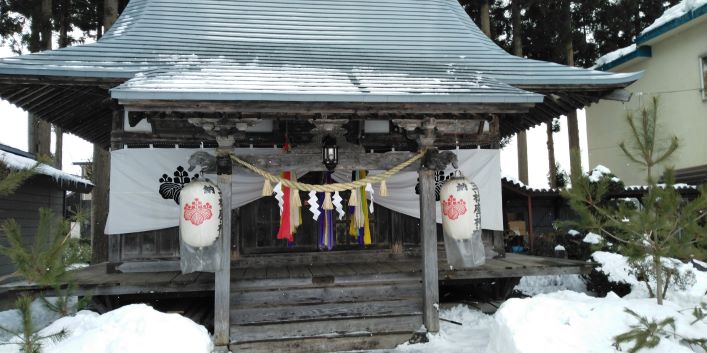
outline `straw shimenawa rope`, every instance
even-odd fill
[[[380,174],[375,175],[351,182],[345,183],[339,183],[319,185],[302,183],[286,179],[273,175],[268,172],[253,165],[239,158],[233,153],[230,154],[232,160],[238,163],[269,181],[282,184],[283,186],[301,191],[330,192],[338,192],[355,189],[356,188],[365,187],[367,183],[373,184],[381,182],[404,169],[422,157],[426,151],[422,150],[411,158]]]

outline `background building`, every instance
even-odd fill
[[[615,72],[629,72],[644,71],[644,77],[627,88],[633,95],[628,103],[604,100],[587,108],[587,129],[590,166],[601,164],[608,167],[628,185],[645,183],[644,173],[639,166],[627,159],[618,147],[620,142],[629,140],[629,128],[625,121],[626,114],[643,106],[648,107],[653,97],[659,97],[659,109],[660,133],[665,139],[674,134],[680,138],[680,147],[667,164],[675,167],[678,181],[693,183],[707,183],[707,97],[704,90],[707,77],[707,3],[703,1],[683,2],[669,9],[650,26],[644,29],[631,46],[617,50],[604,56],[597,61],[596,69]]]

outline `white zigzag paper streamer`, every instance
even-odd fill
[[[275,187],[273,188],[273,192],[278,203],[280,214],[281,217],[283,212],[284,206],[284,194],[282,190],[282,185],[281,183],[277,183]]]
[[[337,190],[332,198],[332,202],[336,210],[339,215],[339,220],[342,220],[345,215],[345,214],[342,203],[343,200],[340,195],[338,191]]]
[[[317,221],[321,213],[319,210],[318,199],[315,191],[310,191],[308,195],[309,197],[308,201],[306,202],[310,205],[309,209],[311,213],[312,212],[314,221]]]
[[[372,215],[374,212],[374,190],[371,183],[367,183],[366,186],[365,191],[369,192],[370,198],[369,211]]]

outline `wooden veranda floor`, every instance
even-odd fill
[[[356,251],[345,252],[270,255],[258,255],[233,262],[231,279],[245,281],[269,279],[312,279],[326,281],[328,277],[340,277],[352,275],[384,276],[391,273],[420,273],[420,259],[414,255],[391,256],[388,251],[372,251],[368,254]],[[151,293],[170,293],[212,291],[214,287],[214,276],[210,273],[200,273],[182,274],[177,271],[165,271],[149,273],[107,273],[107,263],[102,263],[77,270],[73,273],[79,295],[113,295]],[[473,269],[451,270],[440,255],[439,274],[440,281],[460,281],[478,279],[516,277],[539,275],[574,274],[585,274],[591,272],[592,264],[574,260],[541,257],[508,253],[505,258],[490,259],[485,265]],[[0,283],[0,296],[17,292],[47,289],[34,284],[11,279]]]

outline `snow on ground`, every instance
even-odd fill
[[[658,321],[670,317],[675,318],[677,337],[668,327],[668,335],[661,338],[660,344],[654,348],[639,351],[647,353],[661,353],[665,352],[682,353],[701,352],[700,348],[693,350],[680,342],[680,336],[690,338],[707,338],[707,319],[693,323],[692,309],[702,302],[707,302],[707,272],[700,272],[691,264],[673,263],[679,271],[694,271],[695,282],[683,291],[671,289],[663,306],[659,306],[654,298],[649,298],[644,285],[636,280],[627,269],[626,258],[620,255],[604,252],[595,252],[592,257],[600,264],[599,268],[606,272],[611,280],[623,281],[632,285],[632,293],[623,298],[611,293],[605,298],[597,298],[585,294],[586,288],[580,276],[551,276],[523,277],[515,289],[533,297],[508,299],[494,315],[486,315],[464,306],[440,311],[440,317],[462,322],[463,326],[442,322],[440,333],[429,335],[430,343],[411,345],[405,344],[398,347],[396,351],[421,353],[444,352],[514,353],[606,353],[627,352],[631,346],[623,344],[619,351],[613,345],[613,337],[631,330],[630,326],[638,323],[637,319],[623,311],[628,308],[650,320]]]
[[[586,284],[580,275],[547,275],[545,276],[530,276],[522,277],[519,283],[514,289],[528,296],[533,296],[539,294],[555,292],[563,290],[570,290],[583,293],[587,291]]]
[[[490,331],[494,324],[494,320],[492,316],[484,314],[482,312],[471,309],[463,305],[459,305],[452,308],[440,311],[440,317],[445,319],[463,323],[462,326],[442,321],[439,334],[429,335],[429,342],[424,344],[404,344],[397,347],[396,351],[415,353],[434,353],[443,352],[447,353],[476,352],[483,352],[490,338]]]
[[[612,293],[605,298],[597,298],[571,291],[561,291],[522,299],[514,298],[505,302],[493,316],[485,314],[461,305],[448,310],[441,310],[440,317],[461,322],[462,326],[442,322],[440,333],[429,335],[430,342],[423,344],[403,344],[395,350],[401,352],[427,353],[446,352],[510,353],[610,353],[628,351],[629,345],[623,345],[619,351],[613,345],[613,337],[630,330],[630,325],[638,323],[635,318],[624,312],[626,307],[650,319],[661,320],[668,317],[676,318],[676,333],[684,337],[693,338],[705,337],[707,322],[703,321],[692,324],[691,307],[685,307],[667,300],[663,306],[656,305],[655,299],[644,298],[632,299],[620,298]],[[671,335],[662,338],[658,347],[640,351],[646,353],[691,353],[696,352],[679,343],[680,338]]]
[[[582,293],[562,291],[549,294],[541,294],[532,298],[520,299],[511,299],[505,302],[494,316],[495,322],[490,333],[491,340],[485,352],[492,353],[563,353],[567,352],[582,353],[618,352],[613,346],[613,337],[630,330],[629,326],[636,323],[636,319],[623,311],[625,307],[651,319],[661,320],[673,316],[676,320],[676,332],[683,336],[693,338],[704,337],[707,332],[707,323],[701,322],[691,325],[692,317],[688,311],[680,312],[684,309],[690,309],[668,301],[662,306],[657,305],[654,299],[627,299],[611,294],[605,298],[594,298]],[[671,337],[663,337],[656,348],[640,351],[645,353],[684,352],[694,352],[679,343],[679,338]],[[627,351],[629,346],[623,346],[623,351]]]
[[[162,313],[145,304],[135,304],[119,308],[102,315],[89,311],[82,311],[73,316],[61,318],[39,332],[41,336],[59,332],[63,329],[68,330],[68,337],[58,342],[44,342],[43,353],[122,353],[126,352],[135,353],[210,353],[214,347],[207,329],[180,315]],[[19,347],[15,345],[0,346],[1,353],[19,352]]]
[[[629,298],[644,298],[648,297],[648,290],[643,282],[638,281],[628,268],[627,258],[621,255],[609,252],[597,251],[592,254],[592,259],[596,262],[600,264],[598,268],[608,276],[609,280],[616,282],[623,282],[631,285],[631,293],[626,296]],[[672,285],[669,287],[666,298],[680,303],[687,306],[698,304],[700,300],[707,301],[707,272],[699,271],[692,263],[684,264],[676,260],[670,259],[664,259],[664,263],[675,267],[682,275],[690,271],[694,276],[694,280],[688,283],[687,287],[681,290]],[[656,287],[653,281],[651,286]]]
[[[38,299],[32,303],[30,310],[33,323],[38,327],[45,327],[60,317],[58,314],[46,308],[46,306]],[[21,329],[21,318],[18,310],[9,310],[5,311],[0,311],[0,326],[10,331],[17,332]],[[0,342],[4,342],[10,339],[11,335],[3,330],[0,330]],[[8,346],[4,346],[0,345],[0,353],[11,352],[15,352],[17,349],[10,350],[6,350]],[[52,300],[50,297],[48,300]]]

